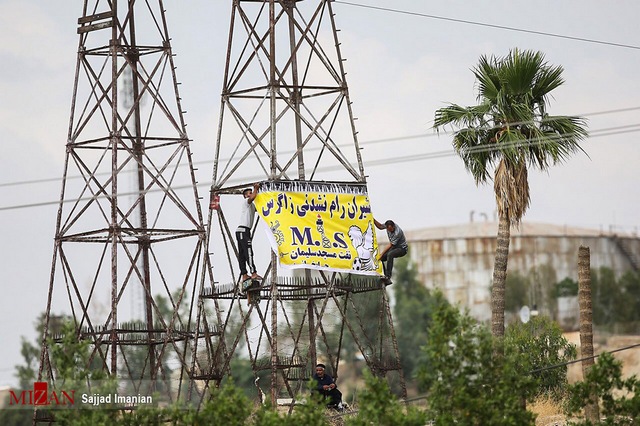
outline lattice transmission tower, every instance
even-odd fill
[[[206,330],[209,323],[222,324],[223,334],[204,336],[195,340],[193,385],[196,390],[218,385],[225,376],[233,372],[230,367],[233,356],[248,357],[260,392],[267,388],[273,405],[283,400],[293,401],[304,391],[315,363],[321,361],[329,365],[333,375],[339,376],[338,369],[348,342],[375,375],[387,377],[404,397],[406,393],[387,293],[379,277],[306,270],[298,274],[277,269],[277,256],[265,244],[262,248],[254,225],[254,251],[259,274],[264,277],[262,289],[251,297],[242,292],[236,257],[238,250],[234,236],[242,190],[255,182],[271,183],[300,181],[325,182],[366,190],[366,179],[358,141],[332,4],[331,0],[233,0],[217,137],[207,234],[209,242],[205,263],[211,265],[211,286],[204,286],[198,300],[198,326]]]
[[[45,319],[39,380],[59,381],[52,351],[62,338],[60,318],[72,320],[77,338],[90,344],[86,369],[103,371],[116,380],[121,390],[133,395],[159,393],[171,401],[179,397],[189,383],[185,368],[190,364],[193,339],[192,309],[203,275],[202,265],[205,229],[175,70],[174,60],[162,1],[85,0],[78,23],[79,44],[65,158]],[[218,333],[213,326],[209,333]]]

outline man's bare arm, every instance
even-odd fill
[[[251,194],[247,199],[247,202],[250,204],[254,201],[258,193],[259,189],[259,185],[258,183],[254,183],[253,188],[253,190]]]
[[[378,257],[378,259],[380,259],[394,246],[390,244],[382,251]]]

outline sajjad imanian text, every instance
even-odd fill
[[[95,406],[110,404],[153,404],[153,397],[149,395],[120,395],[113,393],[115,394],[82,394],[81,401],[83,404],[87,404]]]

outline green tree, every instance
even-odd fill
[[[492,306],[492,333],[496,336],[504,336],[504,299],[511,226],[519,224],[530,203],[528,176],[528,165],[545,171],[552,165],[563,161],[580,149],[579,142],[587,136],[584,118],[571,116],[552,116],[547,113],[547,102],[552,91],[563,84],[562,67],[548,65],[542,53],[525,50],[514,49],[505,57],[481,56],[478,65],[474,70],[478,88],[478,105],[467,107],[452,104],[436,111],[434,127],[438,130],[446,125],[453,125],[461,128],[454,134],[453,147],[462,159],[466,168],[473,176],[477,184],[486,183],[493,178],[499,222],[491,298]]]
[[[311,395],[299,405],[295,406],[293,411],[289,416],[285,411],[284,413],[273,409],[269,404],[262,405],[257,409],[252,417],[251,424],[258,426],[296,426],[300,425],[319,426],[324,426],[329,424],[325,415],[325,410],[322,396],[316,393]],[[316,383],[309,381],[309,393]],[[333,410],[329,413],[335,413]]]
[[[559,282],[555,285],[554,294],[555,298],[561,297],[574,296],[578,296],[578,282],[568,277]]]
[[[531,393],[535,384],[531,378],[518,369],[516,355],[507,351],[504,356],[494,356],[494,346],[502,344],[500,340],[496,341],[487,328],[479,324],[466,313],[461,313],[454,307],[442,304],[434,312],[426,343],[423,348],[425,356],[418,373],[418,385],[426,392],[429,403],[428,418],[434,419],[436,425],[534,425],[534,415],[526,410],[522,404],[522,398]]]
[[[230,362],[230,369],[234,385],[242,390],[249,399],[256,400],[259,396],[255,381],[254,371],[251,362],[248,357],[240,356],[237,352],[233,356]],[[262,384],[266,381],[263,379]]]
[[[134,380],[123,380],[121,384],[126,392],[134,394],[141,391],[154,391],[164,395],[176,390],[179,385],[171,380],[172,371],[169,365],[182,363],[173,347],[174,343],[169,342],[164,351],[159,355],[160,345],[121,345],[119,355],[125,362],[120,363],[119,370],[120,377],[130,377]],[[154,310],[154,325],[161,324],[160,318],[166,325],[170,324],[180,296],[181,290],[177,288],[170,297],[160,294],[153,296],[158,310]],[[189,317],[189,304],[184,302],[189,299],[189,295],[185,292],[180,305],[178,309],[174,327],[186,327]],[[191,358],[191,347],[186,341],[175,343],[187,363]],[[127,323],[132,329],[144,330],[149,327],[145,319],[135,319]],[[181,386],[188,386],[185,373]]]
[[[378,320],[380,313],[381,294],[375,290],[370,292],[354,293],[349,295],[348,300],[343,308],[346,312],[346,316],[354,331],[358,340],[365,351],[372,353],[376,353],[374,349],[378,341],[377,337],[380,333]],[[337,321],[331,331],[329,338],[334,347],[337,347],[337,340],[342,332],[342,341],[340,358],[348,362],[355,359],[360,352],[358,345],[351,332],[344,322]]]
[[[614,271],[610,268],[606,267],[602,267],[596,270],[591,270],[592,305],[593,313],[593,323],[600,326],[607,325],[611,325],[618,320],[617,315],[617,309],[625,304],[620,301],[621,292],[616,279]]]
[[[515,355],[514,359],[520,372],[530,372],[535,384],[524,397],[529,403],[538,396],[543,394],[559,401],[564,397],[567,384],[567,366],[563,364],[576,358],[577,350],[575,346],[567,341],[557,323],[545,316],[532,317],[529,322],[525,324],[518,322],[507,327],[505,338],[505,351]],[[558,366],[554,368],[544,369],[550,366]]]
[[[246,424],[252,410],[252,405],[242,391],[231,384],[226,385],[213,391],[212,398],[198,411],[196,424],[209,424],[213,418],[221,425],[236,425],[241,426]]]
[[[615,273],[610,267],[602,267],[591,271],[591,278],[593,314],[593,323],[599,326],[613,327],[622,325],[632,332],[636,329],[635,323],[640,321],[640,273],[633,271],[627,271],[617,279]]]
[[[377,378],[373,376],[368,372],[365,372],[365,378],[366,388],[360,395],[358,403],[358,411],[356,416],[349,418],[345,421],[345,426],[368,426],[373,424],[383,426],[421,426],[425,424],[427,419],[426,413],[421,411],[415,407],[409,406],[404,409],[402,405],[395,396],[391,392],[387,383],[383,378]]]
[[[59,339],[55,342],[49,342],[50,357],[55,380],[52,384],[54,389],[75,389],[76,395],[96,393],[105,395],[116,392],[117,384],[114,378],[108,378],[103,369],[90,367],[91,341],[79,339],[74,322],[68,319],[62,326]],[[100,425],[105,425],[113,424],[119,416],[116,410],[97,410],[89,408],[75,408],[73,409],[63,409],[55,410],[54,415],[55,421],[61,424],[71,424],[79,426]],[[87,383],[92,382],[92,387],[88,388]]]
[[[569,386],[569,396],[566,409],[568,417],[574,417],[581,414],[586,402],[595,391],[600,404],[600,412],[602,420],[599,424],[620,426],[629,425],[637,425],[640,418],[640,382],[635,375],[626,379],[622,379],[622,363],[614,358],[611,353],[603,353],[589,370],[584,381]],[[593,424],[585,419],[578,422],[570,422],[571,425],[589,426]]]
[[[434,295],[417,279],[417,271],[408,257],[404,257],[397,262],[395,279],[393,287],[395,297],[394,316],[398,346],[403,370],[406,378],[415,378],[418,363],[422,353],[420,348],[426,341],[428,330],[430,326],[432,313],[439,304],[449,304],[442,294],[438,292]]]
[[[525,305],[532,307],[535,305],[540,309],[547,313],[554,319],[557,315],[556,273],[552,266],[548,264],[542,264],[530,268],[528,272],[524,273],[517,271],[509,273],[505,282],[505,312],[516,313]]]
[[[16,376],[19,382],[19,390],[33,389],[33,383],[37,377],[37,372],[40,356],[40,352],[39,348],[21,336],[21,354],[24,360],[24,365],[16,365]],[[20,409],[13,409],[7,408],[0,411],[0,424],[4,426],[18,426],[31,424],[33,414],[33,410],[20,407]],[[5,403],[5,407],[9,407],[9,397]]]
[[[555,295],[555,286],[558,280],[556,271],[549,263],[533,266],[529,272],[530,281],[532,285],[530,292],[530,300],[531,306],[537,305],[540,311],[546,313],[552,318],[557,318],[558,312],[557,299]]]
[[[530,282],[528,277],[516,271],[508,276],[507,277],[505,283],[505,312],[517,313],[523,306],[530,304],[529,298]]]
[[[623,306],[619,306],[620,312],[626,322],[640,322],[640,272],[636,271],[628,271],[622,275],[618,281],[618,287],[622,289],[624,300]]]
[[[34,343],[30,342],[23,336],[21,336],[21,347],[20,352],[25,363],[15,366],[16,371],[15,376],[18,380],[18,391],[33,389],[33,384],[37,378],[41,352],[38,340]],[[0,425],[7,426],[18,426],[30,424],[32,423],[33,412],[32,407],[24,407],[20,406],[16,409],[11,408],[9,409],[0,410]],[[44,322],[44,314],[40,314],[34,325],[37,336],[41,336]],[[65,317],[57,317],[55,322],[69,320]],[[9,405],[7,397],[6,406]]]

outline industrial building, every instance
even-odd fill
[[[470,314],[478,320],[487,321],[491,315],[490,295],[498,226],[497,222],[488,221],[471,222],[465,224],[404,231],[410,247],[409,254],[417,268],[419,278],[428,288],[441,290],[449,301],[469,309]],[[590,248],[592,269],[603,267],[611,268],[618,276],[629,270],[637,270],[640,266],[640,239],[637,233],[617,233],[612,231],[537,223],[524,222],[517,228],[512,228],[509,256],[508,273],[516,271],[525,274],[535,271],[544,271],[538,279],[542,281],[551,281],[553,285],[567,277],[577,281],[578,248],[582,245]]]

